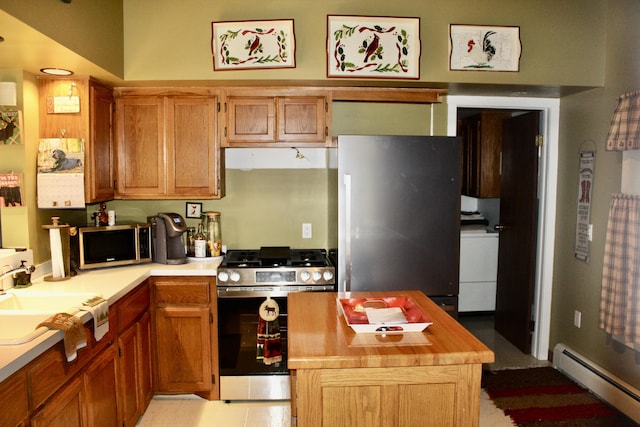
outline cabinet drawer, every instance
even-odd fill
[[[154,300],[155,304],[202,304],[207,305],[209,302],[209,292],[210,284],[209,280],[204,279],[174,278],[169,278],[165,280],[161,279],[154,280]]]
[[[148,285],[146,282],[133,292],[131,296],[126,296],[122,303],[117,304],[118,332],[121,332],[147,312],[150,306],[150,290]]]

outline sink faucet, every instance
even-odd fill
[[[23,273],[26,275],[31,275],[29,274],[36,270],[34,265],[28,266],[24,265],[24,261],[22,261],[21,266],[13,269],[10,265],[5,265],[1,268],[9,267],[11,269],[0,274],[0,295],[5,294],[4,286],[2,281],[7,277],[11,275],[13,279],[17,279],[19,273]]]

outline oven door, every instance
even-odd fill
[[[218,322],[220,385],[220,398],[225,401],[238,400],[285,400],[290,398],[289,372],[287,366],[287,297],[271,297],[279,306],[277,330],[271,330],[272,336],[279,331],[281,346],[281,361],[267,364],[264,359],[259,357],[263,350],[258,348],[259,310],[267,296],[243,297],[229,297],[221,296],[218,300]]]

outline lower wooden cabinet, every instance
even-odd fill
[[[31,427],[56,427],[85,426],[87,425],[84,413],[84,401],[83,384],[82,379],[78,377],[60,389],[52,399],[35,415],[31,419]]]
[[[9,378],[0,384],[0,408],[2,408],[2,413],[0,417],[0,427],[16,427],[28,425],[28,416],[29,414],[27,389],[26,372],[20,371]]]
[[[219,399],[219,388],[216,381],[217,375],[217,352],[214,347],[217,342],[217,327],[212,323],[216,317],[215,283],[213,278],[203,277],[155,277],[151,279],[153,293],[153,325],[155,364],[155,392],[164,394],[181,393],[197,393],[208,399]]]
[[[82,376],[83,384],[83,390],[86,397],[84,406],[86,410],[86,426],[91,427],[108,427],[121,425],[120,421],[121,417],[119,413],[118,396],[119,392],[118,387],[118,350],[116,345],[112,344],[103,352],[97,356],[91,363]]]

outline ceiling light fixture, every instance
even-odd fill
[[[57,76],[66,76],[73,75],[73,71],[57,68],[43,68],[39,70],[45,74]]]

